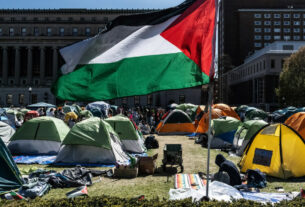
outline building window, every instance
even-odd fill
[[[151,95],[147,95],[147,105],[152,105],[153,103],[153,96]]]
[[[287,26],[291,25],[290,24],[290,21],[284,21],[284,25]]]
[[[300,33],[300,28],[294,28],[293,31],[295,33]]]
[[[139,105],[140,103],[140,97],[138,96],[134,96],[134,105]]]
[[[261,21],[254,21],[254,25],[261,25]]]
[[[264,14],[264,18],[271,18],[271,14]]]
[[[125,98],[122,98],[122,104],[127,104],[127,97],[123,97]]]
[[[10,36],[14,36],[14,28],[9,28],[9,34]]]
[[[2,28],[0,28],[0,36],[2,36]]]
[[[292,23],[296,26],[298,26],[302,23],[299,21],[295,21]]]
[[[274,14],[274,18],[281,18],[281,14]]]
[[[60,28],[59,31],[60,36],[64,36],[65,32],[65,29],[64,28]]]
[[[34,21],[38,21],[38,18],[36,17],[33,18]]]
[[[47,17],[45,17],[45,21],[48,22],[49,20],[49,18]]]
[[[26,21],[28,19],[26,17],[22,17],[22,21]]]
[[[292,15],[294,16],[292,17],[296,18],[300,18],[300,14],[297,13]]]
[[[85,18],[84,17],[80,17],[80,21],[85,21]]]
[[[290,28],[284,28],[283,31],[284,29],[284,33],[290,33]]]
[[[283,40],[284,39],[286,41],[290,40],[291,39],[290,36],[284,36]]]
[[[273,25],[274,24],[276,26],[280,26],[281,25],[281,21],[274,21]]]
[[[13,94],[7,94],[6,101],[7,105],[12,105],[13,103]]]
[[[305,40],[305,36],[303,36],[303,40]]]
[[[108,17],[104,17],[103,20],[104,23],[107,23],[108,21]]]
[[[254,18],[261,18],[261,14],[254,14]]]
[[[293,45],[283,45],[283,50],[294,50],[294,49]]]
[[[261,36],[259,35],[255,35],[254,38],[256,40],[261,40]]]
[[[88,28],[88,26],[85,30],[86,35],[89,36],[91,33],[91,28]]]
[[[271,67],[272,69],[275,68],[275,60],[273,59],[271,59]]]
[[[95,22],[96,21],[96,17],[93,17],[92,16],[91,21]]]
[[[26,28],[22,28],[21,31],[22,36],[26,36],[27,34],[27,29]]]
[[[185,95],[179,95],[179,104],[185,103]]]
[[[260,43],[256,43],[258,42],[254,43],[254,46],[257,47],[261,47],[263,45]]]
[[[31,101],[31,103],[37,103],[37,94],[32,94]]]
[[[73,21],[73,17],[69,17],[68,21],[69,19],[69,21]]]
[[[271,36],[269,35],[265,36],[264,35],[264,40],[271,40]]]
[[[274,40],[281,40],[281,36],[277,35],[275,37],[274,35]]]
[[[61,19],[62,18],[58,17],[57,16],[56,21],[61,21]]]
[[[39,28],[38,27],[34,27],[34,34],[35,36],[39,36]]]
[[[271,28],[264,28],[264,32],[266,33],[270,33],[271,32]]]
[[[290,18],[290,14],[284,14],[284,16],[283,14],[284,18]]]
[[[258,33],[261,32],[261,28],[254,28],[254,32]]]
[[[264,21],[264,25],[268,25],[267,26],[271,25],[271,21]]]
[[[281,29],[279,28],[274,28],[274,32],[276,33],[280,33],[281,31]]]
[[[47,34],[48,36],[52,36],[52,28],[47,28]]]
[[[266,47],[271,43],[264,43],[264,47]]]
[[[19,94],[19,104],[22,105],[24,104],[24,94]]]
[[[78,28],[73,28],[73,36],[77,36],[78,34]]]
[[[300,40],[301,39],[300,36],[293,36],[293,40]]]

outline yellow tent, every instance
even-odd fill
[[[275,177],[286,179],[290,177],[300,177],[305,176],[305,163],[303,159],[305,156],[305,142],[300,136],[300,135],[291,128],[283,124],[273,124],[275,125],[270,125],[262,129],[251,139],[246,148],[240,162],[241,172],[245,172],[249,169],[258,169],[268,175]]]

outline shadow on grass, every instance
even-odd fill
[[[303,177],[296,178],[282,179],[273,177],[267,176],[267,181],[271,183],[275,182],[279,182],[292,183],[296,183],[305,182],[305,176]]]

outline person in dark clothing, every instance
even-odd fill
[[[223,155],[219,154],[216,156],[215,163],[219,166],[219,170],[218,174],[223,173],[227,173],[230,179],[229,185],[230,184],[231,186],[240,185],[242,184],[241,179],[239,171],[233,162],[226,160],[226,159]]]

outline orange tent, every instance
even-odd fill
[[[195,126],[196,128],[196,133],[206,133],[208,131],[209,123],[209,113],[205,113],[200,120],[197,126]],[[212,108],[212,113],[211,115],[212,119],[221,118],[219,117],[226,116],[226,114],[221,110],[217,108]]]
[[[195,131],[195,127],[191,119],[186,113],[181,110],[175,109],[168,114],[164,120],[160,121],[160,122],[157,127],[156,130],[159,134],[187,134],[192,133]]]
[[[286,126],[287,125],[296,131],[301,136],[304,141],[305,139],[305,112],[299,112],[290,116],[285,122]]]
[[[223,111],[225,115],[223,116],[229,116],[237,119],[240,120],[240,118],[236,112],[229,106],[225,104],[221,103],[217,104],[214,104],[212,107],[215,109],[219,109]]]

